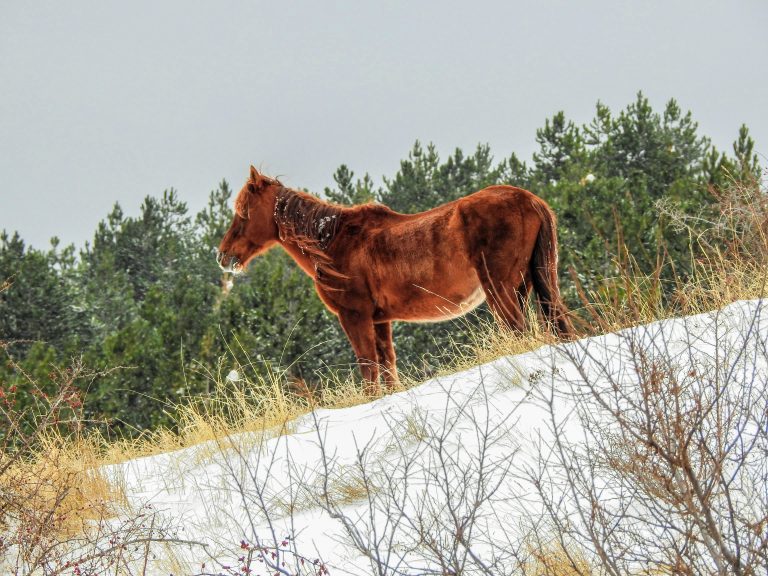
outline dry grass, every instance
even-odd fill
[[[256,437],[291,433],[291,422],[317,408],[344,408],[370,402],[372,398],[365,394],[361,384],[350,375],[343,379],[335,374],[321,383],[318,390],[313,391],[288,378],[286,371],[271,371],[265,376],[245,366],[238,366],[232,370],[237,373],[236,381],[221,373],[208,374],[212,382],[212,391],[209,395],[189,398],[172,409],[176,422],[175,430],[160,428],[130,439],[109,440],[95,435],[91,438],[93,445],[98,447],[98,458],[101,464],[118,464],[135,458],[171,452],[210,442],[213,453],[226,448],[230,437],[247,433],[256,433]]]
[[[748,255],[730,252],[715,247],[705,255],[695,260],[691,276],[685,280],[677,280],[671,289],[662,292],[660,276],[661,263],[657,270],[649,274],[640,273],[633,264],[628,264],[610,286],[604,287],[599,291],[581,292],[582,306],[580,313],[586,321],[582,332],[584,336],[610,332],[633,326],[667,318],[693,315],[721,308],[735,301],[766,297],[768,293],[768,263],[757,261]],[[768,254],[768,242],[763,250]]]
[[[542,543],[538,541],[529,543],[527,551],[528,559],[524,564],[524,575],[529,576],[587,576],[598,573],[583,555],[573,550],[566,549],[559,540],[554,539],[549,542]]]
[[[416,443],[421,443],[430,437],[430,431],[427,422],[427,415],[421,408],[416,408],[412,413],[407,415],[404,420],[402,433],[405,438]]]
[[[482,322],[478,328],[471,331],[471,346],[462,348],[456,347],[457,351],[455,362],[449,367],[452,372],[465,370],[477,365],[490,362],[503,356],[516,355],[540,348],[541,346],[555,342],[555,338],[543,328],[542,321],[530,302],[525,312],[528,330],[524,333],[515,332],[495,322],[488,321]]]
[[[317,404],[310,404],[311,408],[319,407],[333,409],[345,408],[360,405],[370,402],[372,398],[364,392],[362,385],[356,381],[353,375],[347,375],[342,378],[339,374],[335,374],[331,379],[325,380],[321,387]],[[404,390],[415,384],[406,380],[401,382],[400,386],[396,391]]]
[[[328,492],[328,496],[332,502],[337,505],[344,505],[359,501],[368,498],[379,489],[369,476],[364,476],[362,471],[358,465],[351,465],[349,466],[338,466],[331,473],[327,488]]]
[[[72,535],[81,532],[88,521],[112,517],[123,502],[123,495],[118,489],[110,485],[99,471],[100,461],[98,446],[89,440],[81,438],[73,439],[52,435],[42,439],[40,451],[32,457],[19,459],[0,476],[0,491],[12,502],[10,514],[27,529],[43,528],[61,536]]]
[[[1,341],[0,345],[6,352],[6,361],[28,381],[30,391],[25,403],[19,400],[17,386],[10,386],[3,391],[3,400],[0,406],[0,424],[4,432],[0,438],[0,552],[6,553],[2,545],[14,547],[13,555],[28,566],[37,567],[41,561],[53,561],[54,549],[83,531],[92,521],[101,522],[113,516],[123,500],[122,493],[110,485],[100,472],[101,456],[99,447],[81,434],[82,408],[76,384],[93,378],[97,375],[76,362],[68,369],[51,371],[48,384],[56,391],[47,395],[38,383],[15,362]]]
[[[693,270],[685,279],[679,278],[675,271],[675,263],[664,258],[661,250],[655,270],[641,271],[626,245],[623,253],[616,261],[617,276],[604,283],[599,290],[587,292],[579,289],[583,307],[579,314],[592,329],[586,328],[585,334],[610,331],[666,318],[697,314],[721,308],[735,301],[766,297],[768,293],[768,195],[758,182],[734,182],[724,190],[712,191],[717,203],[709,212],[696,215],[684,214],[668,204],[659,204],[658,208],[678,231],[688,235]],[[662,271],[672,269],[672,285],[663,285]]]

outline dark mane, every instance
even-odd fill
[[[281,237],[295,241],[304,249],[325,251],[335,237],[341,220],[342,207],[325,202],[309,194],[292,190],[284,187],[277,195],[275,206],[275,219],[280,230]]]
[[[333,269],[331,259],[326,251],[339,231],[343,211],[342,207],[325,202],[315,196],[283,187],[277,194],[274,215],[279,231],[281,240],[294,241],[304,253],[310,255],[318,275],[318,281],[323,283],[323,277],[347,278]]]

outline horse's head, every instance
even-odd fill
[[[231,226],[221,241],[216,260],[224,271],[241,272],[252,258],[266,251],[278,241],[278,229],[274,217],[276,195],[281,186],[278,181],[262,175],[251,165],[249,178],[235,199],[235,213]]]

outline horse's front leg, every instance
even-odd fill
[[[379,376],[379,368],[377,355],[376,338],[372,317],[356,311],[342,310],[338,313],[340,322],[353,348],[362,376],[366,380],[365,393],[372,396],[379,394],[378,380]]]
[[[385,384],[387,391],[393,391],[399,380],[396,363],[396,356],[392,334],[392,326],[391,322],[384,322],[375,324],[376,347],[377,351],[378,361],[380,365],[382,378]]]

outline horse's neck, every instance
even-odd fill
[[[278,227],[281,245],[305,272],[314,279],[317,275],[318,260],[324,259],[322,251],[332,238],[332,231],[335,232],[335,226],[330,225],[340,215],[340,210],[333,206],[309,195],[284,188],[277,196],[275,202],[275,220]]]
[[[307,253],[295,240],[287,239],[280,242],[283,248],[293,259],[312,279],[316,279],[317,272],[313,261],[309,253]]]

